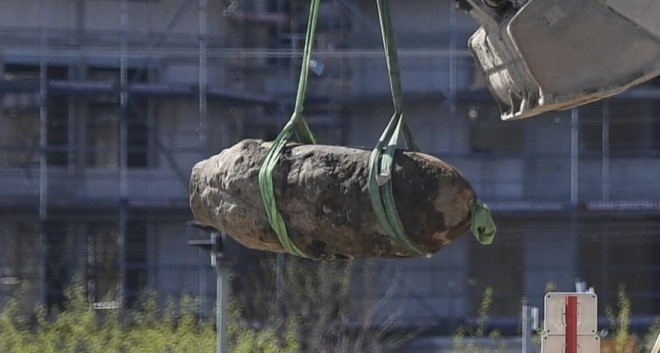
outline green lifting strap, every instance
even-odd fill
[[[404,229],[396,208],[391,180],[395,153],[399,137],[402,133],[408,149],[415,151],[420,151],[414,141],[410,127],[404,117],[398,57],[388,0],[376,0],[378,8],[384,46],[395,112],[371,154],[369,163],[370,171],[368,185],[369,195],[373,209],[380,223],[391,239],[415,254],[427,257],[431,254],[411,240]],[[311,6],[303,56],[301,72],[293,115],[272,144],[260,169],[259,176],[259,185],[269,221],[284,249],[291,254],[307,258],[304,252],[293,243],[288,234],[285,223],[277,208],[272,177],[273,171],[277,164],[284,148],[295,132],[300,143],[315,144],[316,140],[302,114],[306,92],[311,53],[320,4],[320,0],[311,0]],[[487,206],[477,199],[472,205],[472,230],[480,243],[491,244],[496,229]]]
[[[414,254],[429,257],[430,253],[414,242],[407,234],[403,226],[396,208],[391,180],[393,167],[394,155],[397,147],[399,134],[403,133],[407,148],[414,151],[420,151],[415,143],[409,126],[403,114],[403,103],[398,56],[388,0],[376,0],[378,7],[379,17],[389,76],[391,89],[395,112],[373,151],[370,160],[370,171],[368,189],[373,209],[380,223],[391,239]],[[490,244],[496,232],[496,228],[486,205],[479,200],[474,200],[471,208],[472,218],[472,231],[479,242],[483,244]]]
[[[306,257],[305,253],[293,243],[288,234],[283,218],[278,210],[275,198],[272,175],[285,146],[290,140],[293,133],[297,135],[299,142],[306,144],[315,144],[316,140],[305,120],[303,114],[304,102],[307,86],[307,80],[314,37],[320,4],[320,0],[311,0],[311,5],[300,76],[294,111],[291,118],[273,142],[260,169],[259,176],[259,185],[269,221],[284,249],[290,253],[302,257]]]
[[[400,134],[403,133],[406,144],[409,149],[415,151],[419,149],[414,140],[409,126],[403,114],[403,106],[402,93],[396,42],[391,19],[388,0],[376,0],[378,9],[384,48],[386,55],[391,90],[395,112],[372,152],[369,164],[370,169],[369,174],[368,190],[373,210],[381,225],[392,240],[416,255],[428,257],[430,253],[410,239],[403,226],[396,207],[391,179],[394,162],[394,156]]]
[[[496,226],[491,216],[488,206],[479,199],[472,201],[471,210],[472,215],[471,220],[471,228],[474,235],[481,244],[488,245],[492,243],[496,232]]]

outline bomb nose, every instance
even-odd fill
[[[193,167],[191,174],[189,186],[189,202],[194,218],[202,225],[211,225],[211,218],[207,210],[208,208],[204,206],[204,200],[201,194],[203,187],[201,171],[204,170],[204,166],[207,160],[199,162]]]

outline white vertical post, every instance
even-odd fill
[[[535,347],[533,342],[533,338],[534,324],[535,320],[534,313],[538,313],[538,309],[527,305],[523,305],[522,308],[522,353],[535,353]]]

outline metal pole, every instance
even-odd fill
[[[612,225],[609,220],[607,220],[605,229],[603,231],[603,240],[601,243],[601,263],[603,264],[602,268],[600,272],[601,280],[601,288],[599,288],[599,295],[604,293],[603,297],[607,300],[611,298],[611,292],[609,288],[610,282],[610,255],[611,249],[610,245],[611,232],[610,230]]]
[[[198,4],[199,10],[198,32],[199,60],[198,80],[199,98],[198,107],[199,111],[198,126],[199,130],[198,135],[200,147],[200,152],[203,158],[204,157],[207,145],[207,67],[207,0],[199,0]]]
[[[455,118],[456,118],[458,108],[456,98],[458,88],[457,85],[457,67],[456,63],[457,59],[455,53],[457,49],[456,7],[453,1],[449,1],[449,31],[449,91],[449,112],[450,124],[456,124]],[[449,134],[450,144],[449,146],[458,146],[457,139],[458,134],[453,133]],[[480,162],[480,166],[484,165]]]
[[[217,279],[217,297],[216,299],[218,304],[217,313],[218,316],[217,321],[217,326],[219,331],[217,337],[218,353],[229,353],[228,344],[228,308],[228,283],[227,279],[228,275],[224,265],[220,264],[216,270],[218,278]]]
[[[449,49],[450,53],[449,58],[449,91],[450,99],[452,99],[450,106],[452,116],[456,110],[456,104],[454,98],[456,91],[457,80],[456,63],[455,50],[457,49],[456,26],[456,11],[455,6],[453,2],[449,2]]]
[[[67,133],[67,170],[70,172],[74,171],[77,162],[76,157],[76,151],[79,150],[76,135],[76,117],[77,113],[75,100],[71,96],[67,96],[67,112],[68,116]],[[67,79],[71,81],[75,80],[77,77],[79,66],[78,60],[75,62],[70,62],[67,68]],[[74,47],[78,44],[76,36],[80,29],[76,27],[75,31],[67,31],[67,45],[70,47]],[[68,2],[67,13],[73,13],[76,18],[74,19],[77,27],[77,9],[78,5],[72,2]]]
[[[456,10],[453,1],[449,1],[448,4],[449,9],[448,12],[449,54],[449,85],[448,89],[449,109],[449,121],[453,124],[452,120],[456,117],[457,105],[455,97],[456,93],[457,76],[456,75],[456,63],[455,50],[457,49],[456,26]],[[448,314],[452,322],[456,322],[457,318],[456,315],[455,306],[458,307],[460,302],[455,304],[455,302],[459,297],[456,293],[455,283],[452,283],[447,289],[449,293],[448,299],[449,305],[449,309]],[[449,135],[450,142],[449,146],[457,146],[456,137],[458,134],[453,133]]]
[[[578,203],[579,181],[579,132],[579,109],[574,107],[571,111],[571,156],[570,195],[571,207],[576,208]]]
[[[608,201],[610,197],[610,127],[610,109],[609,104],[606,100],[603,104],[602,119],[602,201]]]
[[[276,256],[276,302],[278,313],[280,319],[284,317],[284,255],[279,252]],[[279,102],[277,106],[277,112],[278,130],[280,127],[280,121],[286,119],[285,105],[283,103]],[[277,29],[277,33],[278,43],[283,43],[282,37],[284,33],[284,24],[278,22],[276,29]],[[286,64],[282,58],[277,58],[278,70],[286,70]],[[277,9],[278,13],[284,13],[285,7],[282,0],[277,0]],[[292,73],[295,71],[291,69],[287,71],[290,72],[289,89],[292,89],[293,85]],[[295,46],[296,41],[292,39],[291,44]],[[296,61],[292,60],[289,62],[292,63]]]
[[[7,244],[10,244],[6,236],[7,230],[3,228],[0,232],[0,244],[3,244],[4,246],[0,251],[0,307],[4,307],[5,303],[4,302],[4,295],[3,282],[2,284],[3,277],[7,276],[8,265],[7,268],[4,263],[5,262],[4,258],[7,256],[6,253]],[[0,218],[0,221],[7,221],[4,219]]]
[[[206,153],[207,139],[207,90],[208,86],[207,73],[207,0],[198,0],[198,92],[198,137],[200,158],[204,158]],[[202,313],[204,309],[204,295],[206,291],[206,275],[203,271],[200,262],[198,284],[199,296],[200,300],[199,304],[200,320],[202,319]],[[221,289],[221,269],[218,261],[216,259],[217,284],[218,296]],[[221,329],[218,320],[218,352],[220,352],[220,335]],[[217,304],[221,303],[221,297],[217,297]],[[221,308],[218,309],[217,315],[221,315]],[[212,254],[212,256],[217,256],[217,254]],[[213,232],[210,236],[214,237]]]
[[[530,326],[529,321],[529,307],[526,305],[522,305],[522,316],[521,320],[522,324],[522,353],[529,353],[529,344],[531,341],[531,334],[529,326]]]
[[[570,252],[569,256],[572,266],[573,275],[577,274],[580,266],[579,249],[578,245],[579,241],[578,218],[579,174],[579,109],[574,107],[571,111],[570,150],[570,227]]]
[[[153,171],[156,167],[158,156],[156,152],[157,147],[156,138],[157,140],[156,132],[156,103],[153,98],[148,98],[147,103],[147,129],[148,133],[147,138],[148,150],[148,168]],[[151,39],[154,35],[154,29],[151,14],[155,14],[155,9],[154,0],[147,1],[148,25],[147,45],[148,55],[147,82],[152,83],[156,82],[156,70],[154,66],[155,61],[154,56],[154,45]]]
[[[222,236],[216,232],[212,232],[210,236],[213,245],[211,254],[212,258],[212,265],[215,269],[217,278],[216,299],[216,318],[217,340],[217,353],[228,353],[228,302],[229,298],[228,275],[228,270],[227,265],[222,262],[220,250],[224,247]]]
[[[534,345],[532,339],[532,326],[533,322],[531,312],[533,308],[527,305],[523,305],[522,308],[522,353],[534,353]]]
[[[127,201],[128,197],[127,172],[127,165],[128,157],[127,153],[128,141],[127,111],[128,109],[128,93],[127,89],[128,79],[127,61],[128,31],[128,0],[121,0],[120,5],[120,105],[119,128],[120,169],[119,222],[119,236],[118,243],[119,249],[120,281],[119,285],[120,291],[119,305],[120,311],[124,310],[127,294],[127,287],[126,250],[125,248],[127,232]]]
[[[216,275],[216,319],[217,341],[217,353],[228,353],[228,311],[229,289],[228,279],[229,275],[229,270],[228,265],[223,262],[224,254],[224,240],[223,236],[213,229],[199,225],[197,222],[193,221],[188,224],[200,229],[208,231],[210,236],[209,240],[192,240],[188,241],[188,245],[201,247],[209,251],[211,256],[211,266],[215,269]]]
[[[75,170],[77,161],[76,156],[76,151],[80,149],[77,148],[76,133],[76,122],[77,108],[74,99],[71,97],[67,97],[68,103],[68,134],[67,132],[68,149],[67,164],[69,173]],[[74,68],[74,65],[69,65],[69,80],[74,80],[75,78],[72,72]]]
[[[205,317],[206,295],[207,289],[206,276],[207,274],[204,270],[205,266],[203,263],[203,257],[199,255],[198,260],[198,296],[199,300],[198,305],[198,323],[201,324]],[[204,249],[198,249],[198,254],[202,255]]]
[[[46,15],[46,0],[40,0],[39,5],[40,36],[40,46],[39,107],[39,132],[40,136],[39,143],[39,218],[40,222],[39,243],[40,267],[40,283],[39,296],[41,305],[45,306],[47,304],[46,258],[46,236],[45,223],[47,218],[48,184],[48,172],[47,168],[48,164],[47,155],[48,132],[47,89],[47,66],[45,52],[47,42],[45,21]]]

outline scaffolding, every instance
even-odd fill
[[[0,120],[7,130],[0,133],[0,223],[8,225],[0,232],[5,251],[0,250],[0,304],[13,290],[13,279],[34,283],[36,299],[47,305],[62,301],[61,287],[83,268],[98,301],[105,290],[116,286],[124,294],[120,308],[134,300],[140,288],[151,286],[173,294],[196,289],[206,299],[214,296],[203,282],[214,279],[210,268],[197,277],[180,274],[200,270],[200,260],[185,247],[189,171],[194,163],[244,138],[272,139],[291,112],[304,32],[306,2],[268,1],[147,0],[143,1],[40,0],[30,13],[0,25],[0,94],[2,101]],[[474,29],[470,19],[462,16],[449,4],[428,0],[411,5],[423,19],[416,21],[404,10],[395,21],[412,23],[401,31],[401,63],[407,108],[423,149],[458,166],[511,230],[515,240],[502,240],[500,251],[539,251],[528,243],[537,228],[514,226],[536,217],[549,226],[564,220],[556,229],[570,235],[569,248],[557,247],[557,253],[572,253],[570,264],[554,270],[563,278],[598,272],[579,260],[586,253],[598,258],[603,271],[613,271],[611,256],[611,244],[599,252],[590,251],[588,234],[610,240],[615,237],[604,229],[597,235],[584,231],[585,224],[606,218],[612,227],[620,227],[610,216],[637,220],[644,232],[626,235],[633,245],[658,252],[657,217],[660,211],[660,189],[653,179],[660,170],[660,87],[658,80],[610,99],[568,112],[553,113],[536,121],[503,123],[496,120],[498,112],[463,43]],[[372,0],[336,0],[323,3],[314,59],[323,70],[311,79],[307,107],[307,119],[324,144],[371,145],[388,116],[389,92]],[[412,282],[401,288],[395,303],[414,306],[409,321],[454,324],[468,319],[486,279],[469,272],[481,265],[469,243],[462,242],[455,247],[461,267],[444,258],[423,266],[416,262],[384,265],[383,271],[416,271],[422,266],[427,277],[440,277],[448,287],[417,290]],[[18,239],[35,233],[37,265],[17,274],[21,254],[34,252]],[[638,284],[635,294],[657,315],[660,288]],[[658,262],[636,263],[615,278],[640,269],[658,277]],[[529,258],[510,264],[519,272],[540,273],[536,262]],[[506,299],[543,291],[536,286],[517,284]],[[614,281],[598,277],[608,295],[599,297],[612,301]],[[18,8],[20,1],[7,0],[7,15]],[[51,262],[69,261],[63,268],[54,269]],[[467,275],[468,279],[456,279],[452,271]],[[74,242],[61,245],[68,236]],[[68,254],[58,258],[55,250]],[[179,255],[189,260],[173,261]]]

